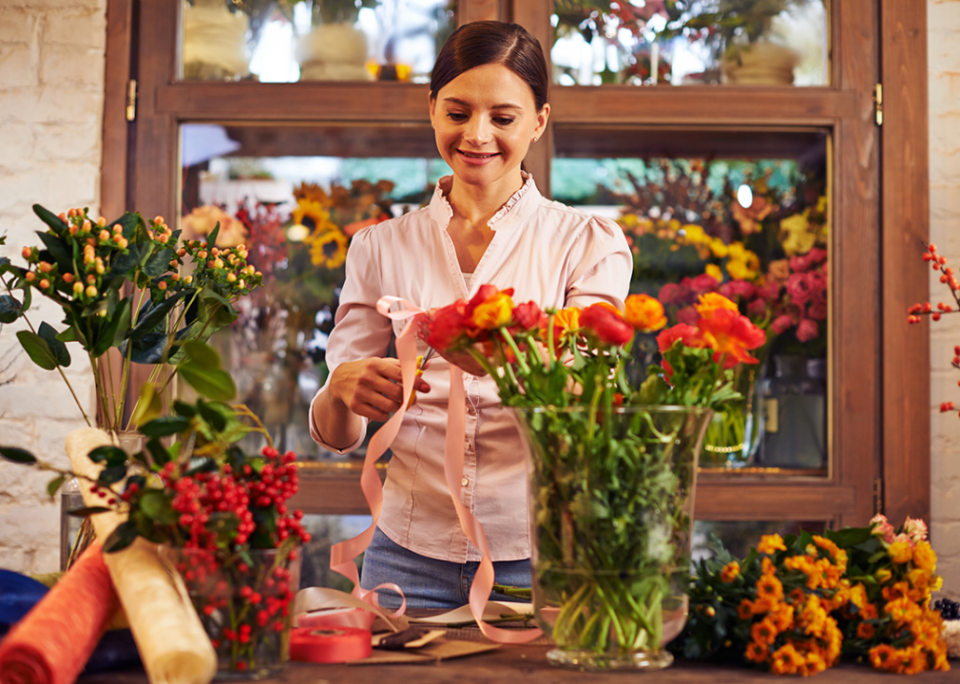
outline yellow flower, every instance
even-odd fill
[[[782,632],[787,630],[793,625],[794,619],[794,613],[793,609],[789,604],[781,602],[772,607],[770,617],[778,630]]]
[[[721,581],[725,583],[731,583],[740,575],[740,566],[738,561],[735,560],[725,565],[720,574]]]
[[[916,568],[907,573],[907,578],[911,586],[922,591],[928,588],[930,574],[928,570]]]
[[[512,299],[509,295],[501,291],[476,307],[473,312],[471,320],[474,325],[481,329],[492,330],[506,325],[511,319],[514,306]]]
[[[738,312],[737,305],[727,298],[717,293],[706,293],[699,296],[699,302],[695,307],[700,316],[704,318],[711,318],[715,310],[720,309],[726,309]]]
[[[732,278],[742,280],[754,280],[757,276],[757,271],[749,268],[746,261],[735,260],[737,261],[731,259],[726,265],[727,272],[729,273]]]
[[[909,543],[905,541],[899,541],[890,545],[887,550],[894,563],[901,564],[908,563],[913,557],[913,551],[911,548]]]
[[[625,302],[625,317],[627,322],[636,329],[647,333],[663,329],[668,323],[663,306],[657,299],[644,294],[628,296]]]
[[[898,624],[906,624],[911,622],[921,615],[921,609],[907,597],[901,597],[885,603],[884,612],[888,615]]]
[[[345,262],[348,249],[348,238],[335,226],[331,230],[321,233],[315,233],[306,238],[304,242],[310,245],[310,253],[311,263],[315,266],[333,269],[342,266]]]
[[[771,554],[778,550],[786,551],[787,549],[781,536],[777,534],[771,535],[763,535],[760,542],[757,546],[758,553]]]
[[[809,229],[809,208],[802,213],[793,215],[780,221],[780,230],[781,244],[788,257],[807,253],[815,246],[817,239],[817,234]]]
[[[751,632],[753,640],[759,643],[773,644],[777,636],[778,631],[773,621],[768,617],[753,625]]]
[[[761,663],[765,661],[768,654],[768,644],[761,642],[754,641],[747,645],[745,656],[747,659],[757,663]]]
[[[857,608],[862,610],[867,603],[868,599],[865,586],[861,583],[858,583],[850,588],[850,599],[857,607]]]
[[[763,598],[773,602],[779,601],[783,599],[784,595],[782,583],[774,576],[764,575],[756,582],[756,589],[758,598]]]
[[[715,279],[719,283],[723,283],[723,274],[721,270],[718,265],[712,264],[708,264],[705,268],[705,274],[710,276]]]
[[[913,550],[913,560],[915,565],[921,569],[930,571],[931,573],[935,571],[937,558],[929,542],[924,540],[917,543]]]
[[[883,584],[888,583],[892,576],[890,569],[886,568],[881,568],[874,573],[874,576],[878,583]]]
[[[687,244],[709,244],[711,241],[711,237],[707,235],[701,226],[694,224],[688,224],[681,227],[681,229],[686,233],[684,240]]]
[[[312,234],[317,235],[324,233],[337,226],[331,222],[329,212],[321,202],[307,198],[303,198],[298,201],[297,206],[293,211],[291,216],[292,220],[295,225],[302,225],[310,229]]]
[[[771,671],[775,674],[796,674],[798,670],[804,663],[804,659],[796,650],[793,645],[788,643],[773,653],[771,667]]]
[[[888,644],[884,643],[869,649],[869,658],[875,669],[889,670],[896,667],[895,649]]]
[[[729,255],[729,248],[723,241],[718,238],[710,239],[709,248],[714,257],[721,259]]]

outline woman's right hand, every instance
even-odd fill
[[[403,395],[402,378],[400,364],[397,359],[376,357],[341,364],[335,369],[331,378],[329,389],[335,399],[352,412],[375,421],[386,421],[392,413],[397,411],[406,399]],[[414,390],[418,393],[428,393],[431,387],[420,377],[414,377]]]

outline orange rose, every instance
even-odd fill
[[[697,326],[702,332],[710,347],[715,350],[714,359],[718,364],[722,360],[725,368],[729,368],[741,362],[758,363],[758,359],[749,354],[748,350],[758,348],[766,342],[766,336],[763,330],[756,326],[745,316],[727,308],[716,308],[709,318],[702,318],[697,321]]]
[[[739,313],[737,305],[729,299],[718,293],[711,292],[700,295],[699,302],[695,307],[700,316],[704,318],[711,318],[715,310],[722,309],[727,309]]]
[[[625,316],[628,323],[641,332],[650,333],[664,328],[667,323],[663,305],[656,299],[644,294],[628,296],[625,303],[626,307]]]

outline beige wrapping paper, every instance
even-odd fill
[[[147,674],[151,684],[209,684],[217,668],[216,653],[183,589],[179,575],[171,576],[160,557],[158,546],[138,537],[128,548],[115,553],[104,553],[104,557],[117,593],[124,608]],[[88,453],[96,447],[112,444],[109,435],[100,429],[82,428],[70,433],[66,440],[66,447],[74,472],[95,479],[103,467],[89,460]],[[105,541],[109,535],[127,517],[113,512],[106,512],[90,517],[98,539]],[[91,483],[80,478],[81,492],[86,506],[103,505],[103,499],[90,493]]]

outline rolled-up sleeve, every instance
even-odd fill
[[[341,454],[357,449],[365,437],[368,420],[363,418],[361,433],[357,440],[345,448],[337,448],[326,443],[318,431],[314,416],[314,405],[320,395],[327,390],[333,372],[341,363],[368,358],[385,356],[389,346],[392,330],[391,322],[376,310],[376,304],[382,293],[380,255],[372,233],[378,226],[371,226],[357,233],[352,239],[346,262],[346,277],[336,315],[335,326],[328,339],[326,358],[329,373],[326,381],[311,403],[309,418],[311,437],[322,447]]]

